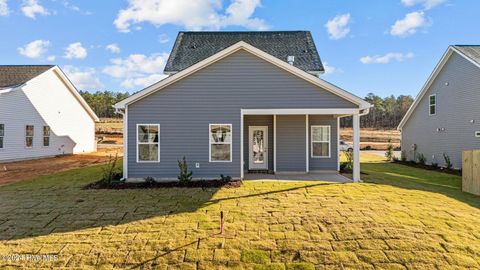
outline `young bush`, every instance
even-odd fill
[[[223,182],[230,182],[232,179],[232,177],[228,175],[226,176],[225,177],[222,173],[220,176],[220,180]]]
[[[385,153],[385,157],[386,157],[388,161],[393,161],[394,155],[394,146],[391,144],[391,140],[389,140],[389,145],[388,143],[387,149]]]
[[[450,169],[452,169],[453,165],[451,162],[451,160],[449,156],[447,155],[449,154],[443,153],[443,155],[445,163],[445,168]]]
[[[186,184],[192,180],[192,176],[193,172],[191,170],[189,173],[188,168],[188,167],[185,156],[184,156],[182,160],[178,160],[178,166],[180,170],[180,173],[177,178],[181,184]]]
[[[346,160],[347,160],[346,163],[345,169],[348,170],[352,170],[353,168],[353,151],[347,151],[345,152]]]
[[[121,172],[119,168],[117,167],[118,159],[118,153],[116,153],[115,156],[109,155],[109,157],[103,168],[102,166],[102,176],[103,176],[102,180],[108,183],[118,180],[121,178]]]
[[[149,177],[144,178],[145,182],[150,185],[153,185],[155,183],[155,179],[153,177],[147,176]]]
[[[401,160],[402,162],[406,162],[407,161],[407,157],[406,152],[407,151],[403,150],[401,152]]]
[[[418,153],[417,158],[418,164],[425,165],[426,161],[426,160],[425,156],[421,153]]]

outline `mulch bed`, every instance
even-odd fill
[[[119,181],[109,182],[103,181],[105,180],[102,180],[89,184],[83,188],[85,189],[140,189],[163,188],[223,188],[237,188],[242,185],[242,181],[238,180],[225,181],[221,180],[205,180],[191,181],[185,184],[181,183],[177,181],[161,182],[147,182],[135,183]]]
[[[396,163],[412,167],[424,169],[429,170],[446,173],[449,174],[453,175],[462,176],[462,172],[461,170],[449,169],[441,167],[435,167],[428,165],[424,164],[420,164],[406,161],[395,161],[395,163]]]

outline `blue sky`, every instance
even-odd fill
[[[311,31],[323,62],[327,64],[327,73],[321,77],[361,97],[372,91],[381,96],[407,94],[415,96],[449,44],[480,44],[480,19],[478,15],[480,0],[326,0],[322,1],[314,0],[153,0],[106,1],[88,0],[0,0],[0,53],[3,64],[58,64],[69,76],[79,89],[92,90],[137,91],[163,77],[163,67],[179,30],[307,30]]]

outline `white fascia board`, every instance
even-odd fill
[[[359,106],[360,109],[364,109],[372,107],[371,104],[356,96],[338,87],[302,70],[279,59],[258,49],[255,47],[243,41],[237,43],[215,54],[186,69],[176,73],[119,102],[113,106],[117,109],[123,109],[127,105],[139,100],[171,84],[188,76],[193,73],[210,65],[242,49],[283,69],[315,85],[347,100]]]
[[[397,128],[397,130],[401,131],[401,130],[406,123],[413,112],[438,75],[443,68],[446,63],[449,59],[454,51],[452,46],[449,46],[449,47],[443,55],[441,59],[438,63],[433,71],[422,88],[421,90],[415,98],[414,101],[410,107],[407,111],[405,115],[402,119]]]

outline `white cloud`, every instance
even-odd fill
[[[21,47],[17,49],[20,54],[26,57],[31,58],[39,58],[43,56],[47,51],[49,46],[50,46],[50,41],[46,40],[36,40],[27,44],[23,47]]]
[[[107,45],[105,48],[112,53],[118,54],[118,52],[119,54],[121,50],[120,49],[116,43],[112,43],[112,44]]]
[[[415,34],[419,28],[423,28],[429,26],[431,23],[425,17],[425,13],[422,11],[412,12],[407,14],[403,19],[397,20],[393,26],[391,26],[390,33],[391,35],[403,37],[410,35]]]
[[[110,60],[111,64],[103,69],[103,72],[115,78],[122,78],[123,80],[121,84],[128,88],[132,88],[136,86],[146,87],[147,86],[166,77],[167,76],[162,73],[169,55],[166,53],[157,53],[149,56],[141,54],[133,54],[125,58],[116,58]]]
[[[340,70],[337,68],[329,65],[328,62],[324,62],[323,65],[325,73],[323,74],[327,75],[339,72]]]
[[[7,16],[11,13],[10,12],[9,8],[7,4],[7,0],[0,0],[0,16]]]
[[[332,19],[328,21],[325,25],[326,28],[330,39],[337,40],[345,37],[350,31],[349,24],[351,16],[348,12],[347,14],[338,15]]]
[[[435,7],[447,1],[445,0],[401,0],[402,4],[405,6],[409,7],[421,4],[427,10]]]
[[[392,52],[384,55],[367,56],[360,58],[360,62],[364,64],[373,64],[371,63],[378,64],[386,64],[392,61],[393,60],[400,62],[414,57],[414,54],[410,52],[408,53],[398,53]]]
[[[98,90],[104,86],[96,75],[96,69],[92,68],[81,69],[68,65],[63,68],[63,70],[69,79],[70,79],[77,89],[82,90]]]
[[[49,62],[55,61],[56,57],[55,55],[51,55],[47,57],[47,61],[51,61]]]
[[[167,24],[172,24],[181,26],[189,30],[205,30],[203,29],[217,30],[229,26],[240,26],[256,30],[264,30],[268,28],[264,21],[258,18],[252,18],[254,12],[257,7],[261,6],[260,0],[232,0],[229,6],[225,9],[223,9],[221,0],[198,0],[194,1],[188,0],[129,0],[129,4],[127,8],[119,11],[114,23],[118,30],[122,32],[129,32],[132,25],[144,22],[148,22],[158,27]]]
[[[30,18],[35,19],[37,14],[39,15],[46,16],[50,14],[49,11],[39,4],[37,0],[24,0],[23,3],[21,10],[25,16],[29,17]]]
[[[166,34],[163,34],[159,35],[158,39],[159,43],[163,43],[161,44],[169,42],[169,38]]]
[[[84,48],[80,42],[75,42],[77,43],[72,43],[65,49],[65,53],[64,58],[71,59],[82,59],[86,58],[87,54],[87,50]]]

